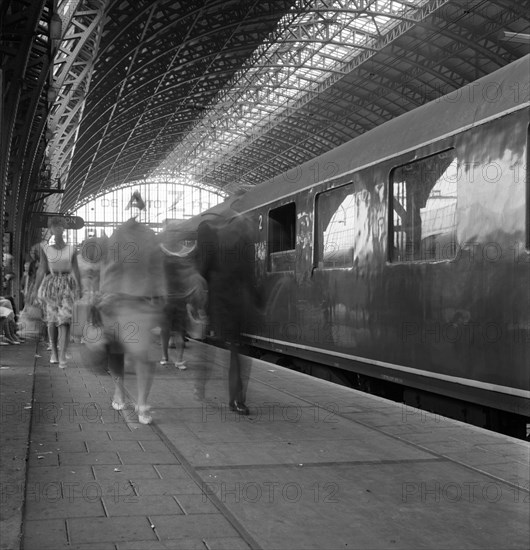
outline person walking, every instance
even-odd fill
[[[92,320],[93,309],[96,302],[99,291],[100,268],[102,252],[102,245],[103,239],[98,239],[95,237],[91,237],[82,242],[77,257],[78,266],[80,274],[81,290],[81,297],[75,305],[74,312],[77,313],[73,327],[74,337],[78,339],[81,343],[84,343],[84,334],[88,333]]]
[[[251,240],[252,230],[249,220],[245,216],[231,210],[228,215],[214,217],[200,223],[198,230],[198,267],[200,273],[208,283],[208,314],[211,328],[216,339],[224,343],[230,351],[230,359],[228,379],[229,409],[239,414],[248,415],[249,410],[245,402],[249,373],[241,353],[242,344],[241,335],[244,326],[254,314],[259,303],[259,299],[254,276],[254,247]]]
[[[162,254],[154,231],[138,220],[145,205],[139,193],[135,191],[128,206],[132,211],[132,217],[116,229],[106,243],[103,251],[100,278],[100,295],[97,305],[97,310],[99,315],[107,364],[115,383],[115,390],[111,406],[117,411],[126,408],[126,392],[124,384],[124,373],[125,355],[134,366],[137,378],[137,400],[135,409],[140,423],[149,424],[152,420],[147,401],[154,378],[155,367],[153,330],[161,324],[164,301],[167,292],[162,260]]]
[[[169,342],[172,337],[175,344],[177,358],[175,364],[178,369],[183,370],[187,368],[183,357],[185,345],[188,314],[188,308],[194,308],[202,303],[206,283],[197,270],[196,261],[196,236],[180,230],[178,226],[167,224],[160,236],[160,247],[163,253],[163,260],[168,292],[165,303],[164,318],[161,330],[162,358],[160,365],[174,364],[169,361]]]
[[[75,248],[65,242],[63,235],[66,227],[64,218],[55,216],[50,219],[49,228],[53,238],[53,243],[42,242],[41,246],[39,266],[34,287],[37,291],[37,297],[44,305],[51,352],[50,363],[54,364],[58,363],[60,368],[67,368],[67,352],[69,341],[69,332],[73,311],[73,305],[79,294],[80,285]]]

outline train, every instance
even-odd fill
[[[389,121],[317,157],[229,199],[184,223],[190,232],[210,216],[234,210],[251,219],[254,273],[265,302],[259,320],[245,326],[243,337],[254,354],[301,371],[393,398],[414,406],[524,438],[530,414],[530,273],[529,92],[529,55],[489,75]]]

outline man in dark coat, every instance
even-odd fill
[[[229,384],[229,408],[240,414],[249,415],[249,410],[245,403],[248,375],[243,374],[241,357],[239,352],[241,344],[241,333],[253,312],[257,297],[254,275],[254,246],[251,239],[252,228],[246,216],[230,211],[229,215],[213,217],[202,222],[198,229],[198,267],[200,273],[208,283],[208,311],[211,327],[215,338],[225,343],[230,351]]]

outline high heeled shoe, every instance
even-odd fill
[[[124,401],[120,399],[113,399],[111,405],[114,410],[119,411],[124,410],[126,407],[126,405]]]
[[[149,406],[145,406],[139,407],[140,406],[135,406],[135,411],[137,414],[139,423],[146,425],[151,424],[153,419],[149,411],[150,407]]]

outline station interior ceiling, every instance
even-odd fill
[[[242,192],[323,153],[383,123],[480,78],[530,52],[530,0],[204,0],[197,2],[165,0],[3,0],[0,7],[2,104],[1,113],[1,231],[11,234],[14,250],[22,250],[33,237],[28,229],[32,215],[43,211],[70,213],[79,205],[110,189],[140,181],[174,181],[223,190],[227,195]]]

